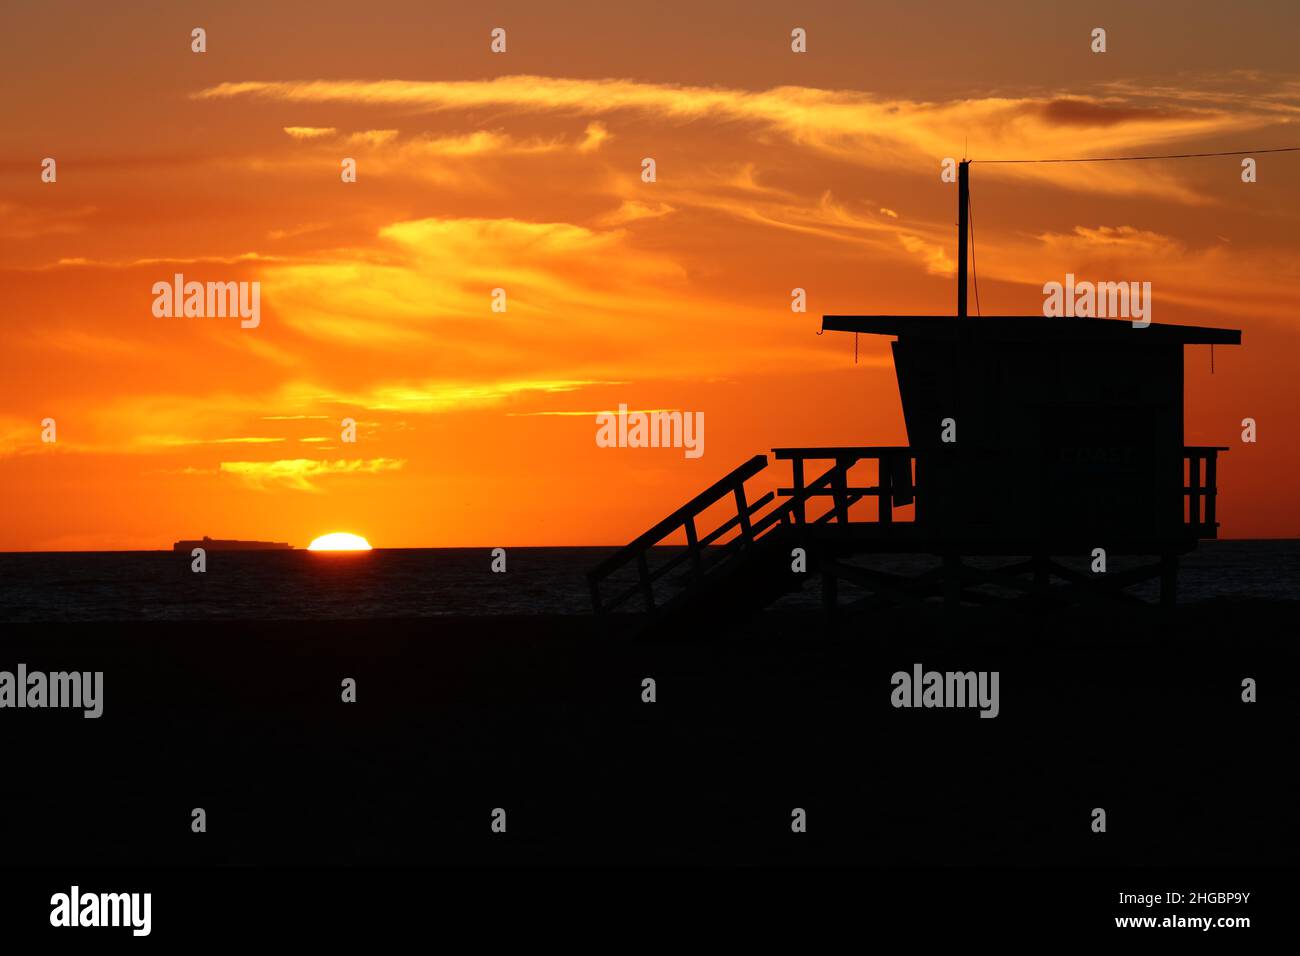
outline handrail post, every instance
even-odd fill
[[[877,459],[878,469],[879,506],[878,515],[880,524],[892,524],[892,478],[893,458],[882,453]]]
[[[1216,528],[1217,522],[1216,506],[1217,496],[1217,450],[1211,450],[1206,453],[1206,472],[1205,481],[1206,489],[1205,522],[1211,535],[1217,536]]]
[[[806,522],[805,500],[803,496],[804,486],[804,458],[795,456],[791,459],[792,467],[792,478],[794,497],[796,502],[795,509],[795,516],[797,524],[803,526]]]
[[[1191,524],[1198,527],[1202,524],[1201,515],[1201,458],[1199,452],[1192,452],[1189,456],[1189,518]]]
[[[849,460],[842,456],[837,456],[832,480],[834,509],[837,521],[842,524],[848,524],[847,478],[846,478]]]
[[[924,499],[923,481],[925,477],[922,453],[918,450],[914,450],[908,453],[908,469],[912,470],[912,462],[915,461],[915,467],[911,482],[913,499],[913,519],[918,527],[923,526],[926,515],[926,505]]]
[[[734,493],[739,518],[740,532],[743,539],[748,542],[752,539],[751,526],[744,489],[743,481],[735,484]]]
[[[698,575],[701,569],[701,560],[694,514],[686,518],[685,528],[689,551],[691,558],[693,570]]]

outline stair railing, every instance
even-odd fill
[[[685,561],[691,561],[693,575],[702,574],[706,566],[706,549],[725,534],[738,527],[740,532],[726,545],[728,549],[743,547],[755,539],[752,515],[774,499],[774,493],[768,492],[752,503],[747,501],[744,483],[765,468],[768,462],[767,455],[756,455],[721,479],[628,544],[601,562],[587,574],[594,609],[597,614],[608,613],[640,591],[648,613],[656,608],[654,582]],[[685,530],[687,550],[651,571],[648,559],[648,550],[679,530]],[[695,520],[701,513],[728,495],[734,498],[736,513],[712,531],[701,536]],[[601,582],[634,560],[637,568],[637,583],[606,601],[601,595]],[[723,555],[707,555],[713,561]]]

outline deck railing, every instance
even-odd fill
[[[849,525],[849,509],[865,498],[875,498],[878,505],[876,520],[853,523],[887,525],[894,522],[894,508],[914,504],[926,488],[917,479],[922,473],[922,452],[907,446],[783,447],[772,450],[776,459],[791,461],[792,485],[767,492],[750,503],[744,484],[768,466],[767,456],[757,454],[588,572],[588,584],[596,613],[612,611],[640,592],[647,612],[656,610],[655,581],[689,561],[687,576],[693,580],[727,557],[753,543],[778,525],[815,526],[830,523]],[[1201,538],[1216,538],[1217,453],[1228,449],[1222,446],[1190,446],[1183,449],[1188,478],[1182,492],[1187,501],[1183,528]],[[685,532],[686,549],[652,570],[649,563],[649,550],[680,530]],[[730,495],[736,512],[711,531],[701,534],[696,522],[701,513]],[[610,576],[635,561],[637,582],[606,600],[600,587]],[[877,484],[865,486],[848,485],[848,471],[867,459],[877,462]],[[813,499],[830,497],[830,508],[818,515],[808,515],[808,505]],[[831,462],[830,466],[812,481],[805,480],[808,462]],[[734,530],[736,535],[721,545],[715,543]],[[774,506],[763,515],[757,513],[774,502]]]
[[[830,510],[817,518],[813,524],[832,519],[842,524],[848,523],[848,509],[865,497],[875,497],[878,502],[878,523],[887,524],[893,522],[893,507],[913,504],[916,493],[912,462],[917,458],[916,450],[906,446],[861,446],[850,447],[776,448],[773,455],[779,460],[790,460],[792,470],[792,488],[778,488],[778,494],[791,496],[793,520],[800,525],[808,523],[805,502],[810,497],[831,496],[832,502]],[[852,487],[847,484],[847,472],[863,460],[876,460],[878,483],[874,486]],[[810,485],[805,485],[805,463],[811,461],[834,461],[830,469]]]
[[[813,523],[831,519],[848,524],[848,509],[863,497],[875,497],[878,501],[877,523],[888,524],[893,521],[893,507],[914,503],[918,495],[916,475],[921,473],[920,456],[916,449],[906,446],[865,446],[861,447],[774,448],[774,456],[779,460],[790,460],[792,468],[792,487],[778,489],[779,495],[791,495],[794,520],[801,525],[807,522],[804,501],[810,497],[831,496],[832,508]],[[1182,491],[1186,500],[1184,526],[1199,538],[1217,538],[1217,453],[1229,450],[1226,446],[1185,446],[1182,456],[1186,463],[1187,482]],[[846,474],[857,462],[873,458],[878,464],[878,482],[873,487],[849,487]],[[834,461],[831,471],[808,487],[804,484],[805,463],[810,461]]]
[[[1189,446],[1184,448],[1183,455],[1187,462],[1188,483],[1182,489],[1187,498],[1186,523],[1189,529],[1194,530],[1198,538],[1217,538],[1217,452],[1230,450],[1225,446]]]

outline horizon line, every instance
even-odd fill
[[[603,548],[624,548],[627,542],[607,544],[577,544],[511,545],[498,543],[481,545],[405,546],[382,547],[373,545],[370,551],[474,550],[490,550],[494,548],[516,549]],[[48,549],[0,550],[0,556],[31,554],[136,554],[177,553],[174,548],[121,549],[74,549],[70,550]],[[1300,541],[1300,534],[1289,536],[1263,537],[1219,537],[1198,542],[1198,547],[1219,542],[1245,542]],[[236,553],[282,553],[289,551],[317,554],[370,553],[361,551],[311,551],[306,547],[291,546],[286,549],[250,549],[246,552]],[[685,544],[659,544],[654,547],[686,547]]]

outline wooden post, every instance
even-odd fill
[[[1207,453],[1206,462],[1205,484],[1206,488],[1205,520],[1209,537],[1217,537],[1217,514],[1216,510],[1217,488],[1217,451],[1212,450]]]
[[[688,543],[688,547],[691,558],[693,569],[697,576],[700,572],[701,568],[701,558],[694,516],[689,516],[685,523],[685,530]]]
[[[912,472],[912,452],[906,451],[891,454],[891,470],[890,487],[892,502],[899,505],[913,504],[915,500],[915,488]]]
[[[911,459],[915,458],[915,473],[911,488],[914,508],[913,513],[917,528],[923,527],[924,520],[927,515],[927,509],[924,499],[923,483],[926,478],[921,451],[909,451],[908,465],[911,469]]]
[[[846,477],[848,462],[842,458],[836,458],[836,464],[831,479],[833,504],[837,522],[841,524],[848,524],[848,505],[847,482]]]
[[[804,460],[800,457],[794,457],[792,461],[793,489],[796,498],[795,515],[797,524],[801,526],[806,522],[805,502],[802,496],[804,488]]]
[[[892,478],[893,462],[891,457],[883,453],[878,457],[879,517],[879,523],[892,524],[893,486]]]
[[[740,532],[742,539],[747,543],[752,540],[752,532],[743,482],[735,486],[734,492],[738,513]]]
[[[959,197],[958,250],[957,254],[958,268],[958,288],[957,315],[960,319],[967,317],[967,249],[969,194],[969,160],[963,159],[959,165]]]
[[[1201,460],[1198,452],[1192,452],[1189,458],[1189,523],[1198,527],[1202,523],[1201,512],[1201,470],[1200,466]]]
[[[1160,569],[1161,586],[1160,591],[1160,601],[1162,608],[1171,609],[1176,606],[1176,586],[1178,567],[1178,558],[1176,554],[1166,553],[1161,556]]]

